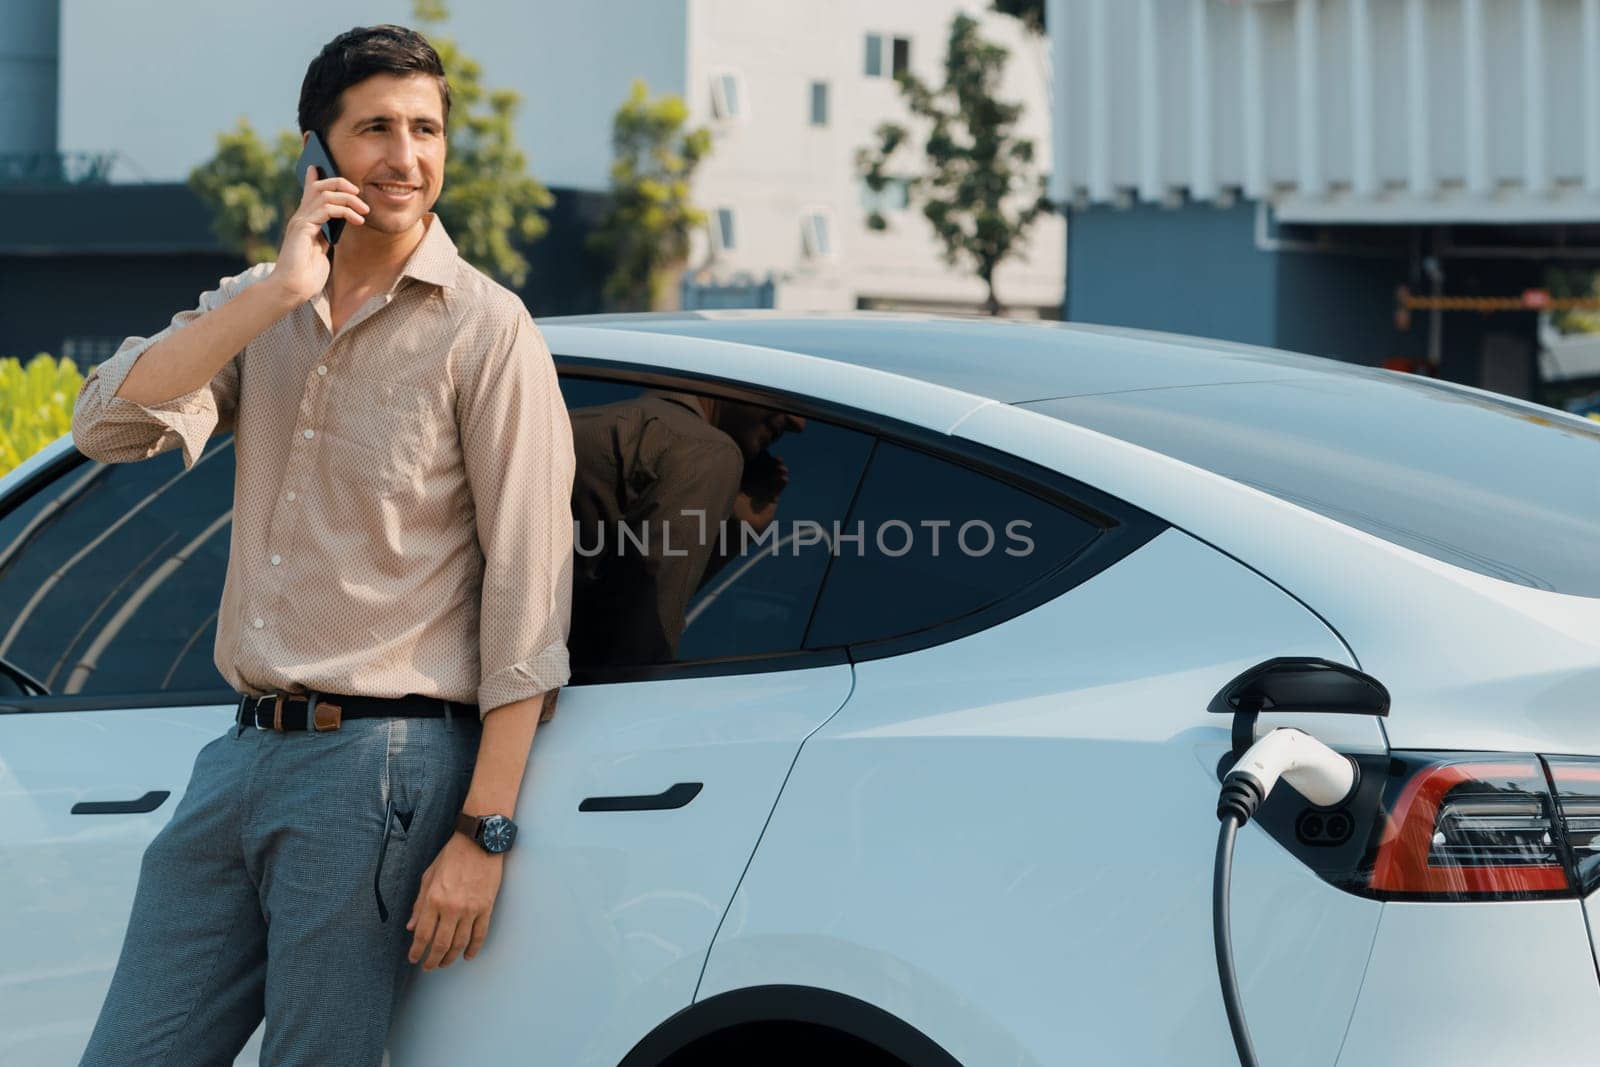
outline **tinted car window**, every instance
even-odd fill
[[[778,409],[681,391],[566,376],[562,382],[573,427],[577,464],[573,500],[575,527],[573,615],[569,649],[575,676],[632,667],[799,650],[829,559],[827,536],[845,517],[871,448],[871,436]]]
[[[168,691],[212,691],[229,689],[213,664],[216,619],[229,548],[234,468],[231,433],[207,450],[193,470],[185,473],[177,450],[134,464],[80,463],[0,519],[0,656],[41,682],[51,694],[129,695]]]
[[[1600,425],[1549,410],[1458,390],[1422,378],[1374,374],[1142,391],[1042,401],[1024,406],[1141,445],[1270,493],[1381,538],[1451,564],[1522,585],[1593,597],[1600,595]]]
[[[844,533],[861,536],[859,542],[842,541],[806,643],[813,648],[850,644],[909,634],[962,617],[1008,597],[1060,568],[1100,534],[1102,527],[991,475],[900,445],[882,441],[875,453]]]

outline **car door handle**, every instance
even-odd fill
[[[71,809],[71,814],[100,814],[147,813],[158,809],[170,795],[170,791],[162,790],[153,790],[136,799],[120,801],[82,801],[75,803]]]
[[[651,795],[615,796],[589,797],[580,802],[579,812],[601,812],[667,810],[682,808],[695,798],[704,786],[701,782],[680,782],[659,793]]]

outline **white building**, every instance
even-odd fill
[[[517,134],[535,175],[553,187],[600,190],[608,185],[610,120],[637,76],[653,91],[683,94],[694,122],[712,126],[716,147],[695,182],[695,200],[712,213],[712,230],[694,248],[700,299],[744,302],[765,297],[761,284],[771,279],[770,300],[783,307],[924,306],[977,309],[984,291],[967,266],[946,267],[926,221],[915,211],[894,213],[889,233],[870,232],[853,158],[882,120],[906,117],[890,74],[899,61],[930,81],[939,82],[949,22],[962,9],[980,17],[986,35],[1013,52],[1002,93],[1026,106],[1022,130],[1035,140],[1046,173],[1050,155],[1048,45],[979,0],[601,0],[454,0],[446,32],[483,65],[487,82],[523,94]],[[60,0],[60,151],[116,152],[118,180],[180,181],[213,151],[215,135],[245,116],[263,133],[293,127],[299,85],[307,63],[324,41],[354,25],[411,21],[408,0],[321,0],[317,4],[238,0],[220,4],[192,0]],[[1013,310],[1056,313],[1064,287],[1064,221],[1052,216],[1040,222],[1024,255],[1002,267],[997,281],[1000,299]],[[58,0],[5,0],[32,8]]]
[[[1321,224],[1553,223],[1600,222],[1600,0],[1047,0],[1058,70],[1055,195],[1083,203],[1249,198],[1269,203],[1281,222]]]
[[[1040,149],[1045,174],[1049,166],[1048,58],[1044,41],[1029,37],[1015,20],[983,11],[988,5],[951,0],[813,0],[807,3],[755,3],[738,0],[677,0],[687,8],[685,94],[695,120],[711,125],[716,145],[695,185],[699,203],[712,212],[706,276],[715,283],[778,272],[778,306],[825,308],[884,306],[973,309],[985,294],[969,268],[946,266],[928,224],[916,210],[894,210],[894,190],[887,191],[889,231],[871,232],[865,224],[869,196],[853,165],[857,149],[872,143],[878,123],[906,116],[891,72],[902,62],[928,83],[940,84],[949,22],[962,9],[980,17],[986,37],[1003,43],[1012,53],[1001,94],[1026,105],[1021,127]],[[1001,301],[1014,309],[1037,309],[1054,317],[1064,282],[1065,225],[1053,215],[1039,223],[1022,258],[1001,267],[996,282]]]
[[[1068,208],[1072,230],[1065,313],[1070,318],[1223,337],[1431,373],[1517,395],[1559,402],[1563,394],[1539,365],[1538,317],[1557,269],[1600,268],[1600,0],[1046,0],[1055,71],[1053,195]]]

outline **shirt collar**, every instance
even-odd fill
[[[456,280],[456,263],[458,256],[456,247],[436,213],[430,212],[424,216],[427,221],[427,226],[424,236],[407,261],[401,273],[401,277],[408,277],[444,288],[453,288]]]
[[[666,390],[651,391],[653,395],[669,402],[681,405],[703,420],[709,421],[697,395],[690,392]]]

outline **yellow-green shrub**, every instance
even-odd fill
[[[70,430],[73,405],[83,378],[73,361],[41,353],[33,357],[25,367],[16,357],[0,358],[0,475],[8,472],[32,455]]]

